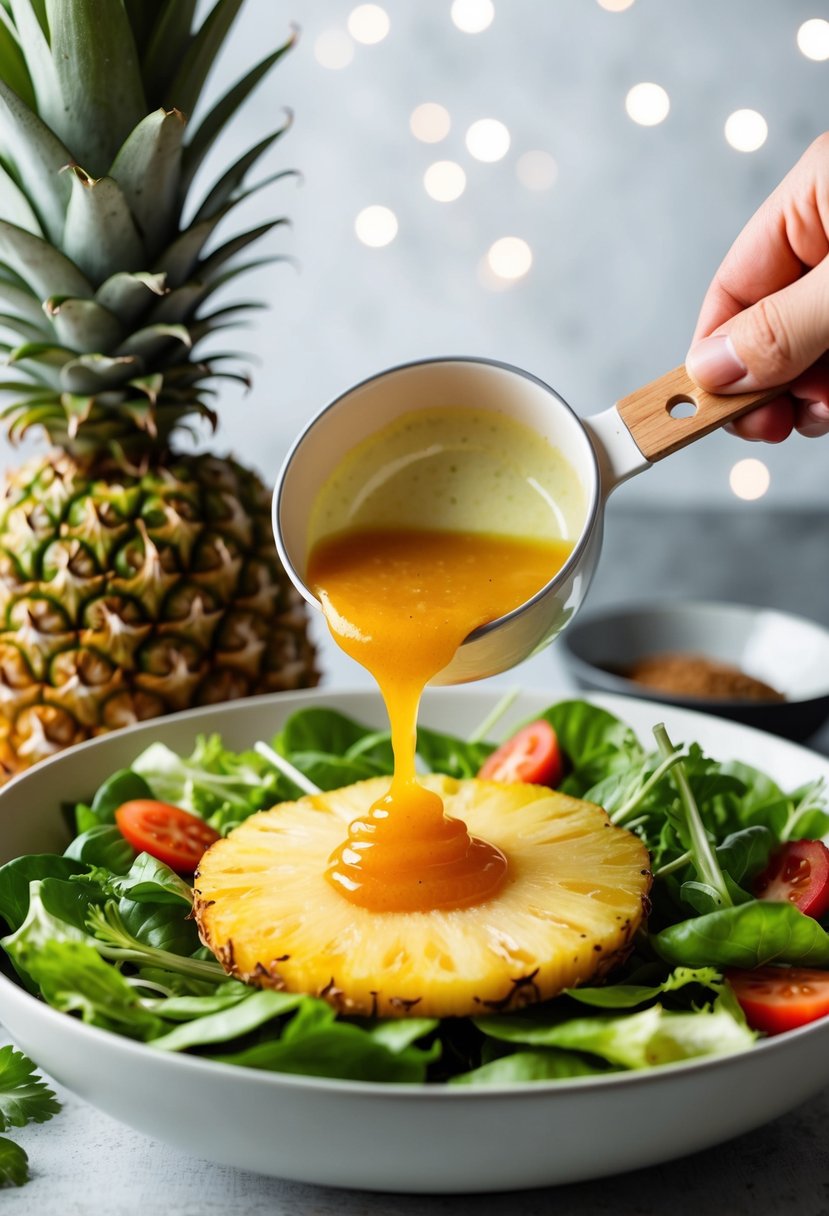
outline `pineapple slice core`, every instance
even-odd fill
[[[422,778],[424,786],[443,800],[447,815],[464,823],[469,833],[498,847],[510,861],[505,879],[493,897],[473,906],[423,911],[376,911],[349,902],[326,878],[327,862],[349,828],[388,788],[387,779],[379,778],[281,805],[253,816],[205,853],[196,876],[195,913],[202,941],[216,954],[229,974],[257,986],[311,994],[326,999],[342,1013],[373,1016],[465,1016],[520,1008],[602,975],[625,957],[643,916],[651,881],[648,853],[638,837],[612,824],[602,809],[541,787],[430,776]]]

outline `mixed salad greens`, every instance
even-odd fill
[[[660,727],[650,751],[626,724],[597,706],[573,699],[551,706],[542,717],[554,730],[566,763],[560,790],[604,806],[613,821],[640,834],[650,851],[654,876],[651,914],[626,962],[599,985],[580,988],[518,1013],[462,1019],[373,1019],[343,1017],[316,997],[256,989],[229,978],[196,936],[190,883],[158,858],[133,848],[114,821],[123,804],[144,798],[164,801],[191,813],[222,836],[256,811],[302,795],[310,785],[328,790],[392,771],[390,737],[327,708],[309,707],[292,715],[268,748],[233,753],[215,735],[201,738],[188,758],[156,742],[99,788],[89,802],[66,809],[76,835],[64,853],[23,856],[0,867],[0,918],[7,926],[1,945],[21,984],[52,1006],[92,1025],[145,1042],[151,1050],[188,1053],[252,1068],[354,1080],[480,1086],[605,1074],[750,1047],[763,1023],[740,993],[748,971],[774,964],[773,978],[809,973],[817,993],[807,1016],[829,1012],[829,949],[829,865],[823,893],[808,903],[821,879],[818,852],[803,859],[789,842],[804,840],[829,853],[818,840],[829,832],[829,810],[822,782],[787,792],[760,771],[736,762],[716,762],[692,742],[676,749]],[[462,778],[476,776],[495,745],[420,729],[418,751],[423,768]],[[792,896],[785,885],[792,862]]]

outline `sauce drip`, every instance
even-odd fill
[[[326,877],[347,899],[376,911],[409,911],[466,906],[483,902],[498,890],[507,874],[507,859],[498,848],[470,836],[463,822],[445,815],[441,798],[418,783],[415,766],[417,708],[425,685],[449,663],[460,645],[474,629],[509,612],[531,598],[560,569],[572,549],[569,542],[452,531],[365,528],[324,537],[311,549],[306,580],[318,595],[335,641],[375,677],[388,710],[394,755],[394,774],[389,792],[350,825],[348,838],[331,857]]]

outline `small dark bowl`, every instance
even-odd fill
[[[623,694],[673,704],[732,719],[801,742],[815,734],[829,717],[829,630],[814,621],[779,611],[743,605],[707,602],[666,602],[661,604],[620,606],[577,619],[562,635],[558,651],[578,688]],[[624,677],[618,673],[640,659],[670,652],[701,656],[733,665],[785,695],[784,702],[740,699],[718,699],[662,692]]]

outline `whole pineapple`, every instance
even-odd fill
[[[269,135],[226,170],[183,219],[195,176],[212,145],[236,110],[292,43],[292,38],[256,65],[191,128],[189,117],[243,0],[218,0],[201,24],[196,24],[196,0],[0,0],[0,339],[11,373],[0,385],[14,400],[3,410],[12,442],[39,425],[55,447],[48,454],[7,475],[0,492],[0,777],[99,732],[189,706],[317,682],[304,612],[277,559],[270,532],[268,493],[256,475],[227,458],[177,453],[171,436],[186,418],[199,417],[215,425],[211,381],[243,378],[223,354],[193,355],[209,334],[236,322],[251,303],[210,307],[213,294],[253,264],[236,256],[282,220],[241,232],[218,244],[210,238],[235,205],[274,178],[247,186],[248,174],[285,128]]]
[[[331,854],[346,836],[348,825],[387,791],[388,778],[379,778],[286,803],[252,816],[205,852],[195,878],[195,914],[201,937],[231,975],[258,986],[314,994],[348,1014],[387,1016],[463,1016],[521,1008],[604,974],[627,955],[646,908],[651,881],[648,853],[638,836],[611,824],[603,809],[542,787],[429,775],[422,782],[441,796],[447,814],[465,822],[471,834],[501,848],[510,866],[503,888],[478,906],[411,912],[375,912],[348,901],[325,877]]]

